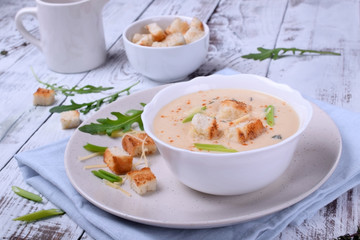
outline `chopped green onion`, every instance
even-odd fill
[[[93,170],[95,171],[91,171],[94,175],[101,179],[105,179],[109,181],[110,182],[119,182],[123,180],[121,178],[117,176],[118,177],[112,177],[108,175],[112,173],[105,174],[101,171],[97,171]],[[107,171],[102,170],[105,172]]]
[[[100,172],[109,177],[117,180],[117,182],[121,182],[122,180],[122,178],[117,175],[111,173],[102,169],[99,169],[98,172]]]
[[[36,221],[42,219],[64,214],[65,212],[60,209],[50,209],[46,210],[42,210],[32,213],[15,218],[14,221],[22,221],[31,222]]]
[[[85,149],[91,152],[99,152],[104,153],[107,148],[108,147],[104,147],[95,145],[88,143],[84,146],[83,146]]]
[[[196,109],[190,114],[185,118],[183,119],[182,123],[186,123],[192,121],[193,118],[195,114],[202,112],[205,110],[206,110],[206,106],[203,106],[203,107]]]
[[[20,196],[36,202],[42,202],[42,198],[40,196],[33,193],[27,191],[23,189],[16,186],[12,186],[12,190],[15,191],[13,192]]]
[[[266,120],[268,125],[272,127],[274,124],[274,107],[273,105],[269,105],[265,110],[266,114]]]
[[[200,150],[214,151],[219,152],[238,152],[238,151],[234,149],[230,149],[225,147],[222,145],[211,144],[207,144],[195,143],[194,146]]]

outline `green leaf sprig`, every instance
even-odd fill
[[[339,56],[342,54],[338,53],[329,51],[324,51],[310,50],[295,48],[280,48],[268,49],[260,47],[256,49],[260,52],[258,53],[252,53],[245,55],[242,56],[242,58],[257,60],[262,61],[266,59],[271,59],[276,60],[283,57],[290,56],[288,55],[284,55],[288,52],[291,52],[294,56],[299,51],[299,55],[303,55],[306,53],[314,53],[322,55],[335,55]]]
[[[48,88],[53,90],[57,92],[61,92],[63,95],[68,96],[73,96],[76,94],[82,94],[97,93],[109,90],[114,88],[112,87],[104,87],[100,86],[98,87],[90,85],[88,85],[81,87],[75,86],[71,88],[68,88],[64,86],[59,86],[55,83],[56,84],[51,84],[41,81],[40,79],[35,73],[32,67],[31,69],[33,74],[36,80],[40,83],[44,85]]]
[[[102,169],[101,169],[97,171],[95,171],[95,170],[91,172],[95,175],[95,176],[101,179],[104,179],[108,181],[113,183],[114,182],[122,182],[122,178],[116,175]]]
[[[85,147],[83,148],[91,152],[95,152],[104,153],[107,148],[108,147],[106,147],[95,145],[88,143],[82,147]]]
[[[16,186],[12,186],[12,188],[13,192],[22,197],[36,202],[42,202],[42,198],[38,195],[25,190],[21,188]]]
[[[108,118],[103,119],[99,119],[95,120],[99,123],[92,123],[83,126],[79,128],[80,131],[94,135],[95,134],[106,134],[110,136],[113,132],[118,131],[127,132],[131,130],[134,123],[138,123],[140,129],[143,130],[143,125],[141,117],[143,110],[136,110],[132,109],[123,114],[119,112],[110,112],[118,119],[112,120]],[[144,102],[140,105],[145,106]]]
[[[140,82],[136,82],[136,83],[128,87],[109,96],[104,97],[87,103],[81,103],[79,104],[72,100],[70,100],[71,104],[69,105],[63,105],[54,107],[50,109],[51,114],[52,113],[59,113],[61,112],[75,110],[80,109],[80,113],[86,114],[92,110],[95,109],[95,111],[99,110],[100,107],[105,103],[109,103],[113,102],[119,98],[121,94],[122,93],[126,92],[128,96],[130,93],[130,89],[139,83]]]
[[[238,152],[237,150],[233,149],[226,148],[226,147],[222,145],[212,144],[208,144],[194,143],[194,146],[200,150],[214,151],[219,152]]]
[[[65,212],[60,209],[49,209],[47,210],[42,210],[28,214],[12,219],[15,221],[20,221],[31,222],[46,218],[52,217],[54,216],[63,215]]]
[[[265,116],[267,124],[271,127],[274,126],[275,123],[274,118],[274,107],[273,105],[269,105],[265,110],[266,114],[266,118]]]
[[[185,118],[183,119],[182,123],[186,123],[192,121],[193,118],[195,114],[200,113],[206,110],[206,108],[208,107],[204,106],[203,107],[196,109]]]

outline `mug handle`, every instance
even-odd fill
[[[26,39],[31,43],[33,44],[41,50],[42,50],[41,44],[40,40],[36,38],[24,27],[22,19],[22,16],[28,14],[34,16],[36,19],[37,17],[37,8],[35,7],[26,7],[28,8],[24,8],[18,11],[15,17],[16,28],[18,29],[18,30],[23,36]]]

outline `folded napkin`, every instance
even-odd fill
[[[323,207],[350,189],[360,184],[360,150],[356,140],[360,134],[360,113],[351,112],[316,100],[311,100],[327,113],[335,122],[341,132],[343,143],[343,152],[338,166],[330,178],[316,191],[298,203],[278,212],[250,221],[230,226],[210,229],[173,229],[150,226],[129,221],[112,215],[94,206],[80,195],[73,187],[67,177],[64,166],[64,153],[68,139],[63,140],[31,151],[22,152],[16,155],[20,169],[26,182],[35,188],[50,201],[65,211],[67,215],[91,236],[96,239],[135,239],[139,240],[146,239],[248,239],[268,240],[275,237],[291,224],[301,224],[306,218],[310,217]],[[227,69],[218,74],[232,74],[238,73]]]

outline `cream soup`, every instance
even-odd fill
[[[226,147],[240,151],[250,150],[276,144],[294,134],[299,129],[299,120],[297,114],[292,107],[282,100],[260,92],[238,89],[218,89],[214,90],[201,91],[186,95],[176,99],[162,108],[154,119],[154,132],[157,137],[168,144],[193,151],[201,151],[194,147],[194,143],[213,144],[222,145]],[[274,107],[274,122],[273,126],[269,126],[266,120],[266,113],[265,109],[271,105]],[[195,113],[193,119],[186,122],[182,121]]]

